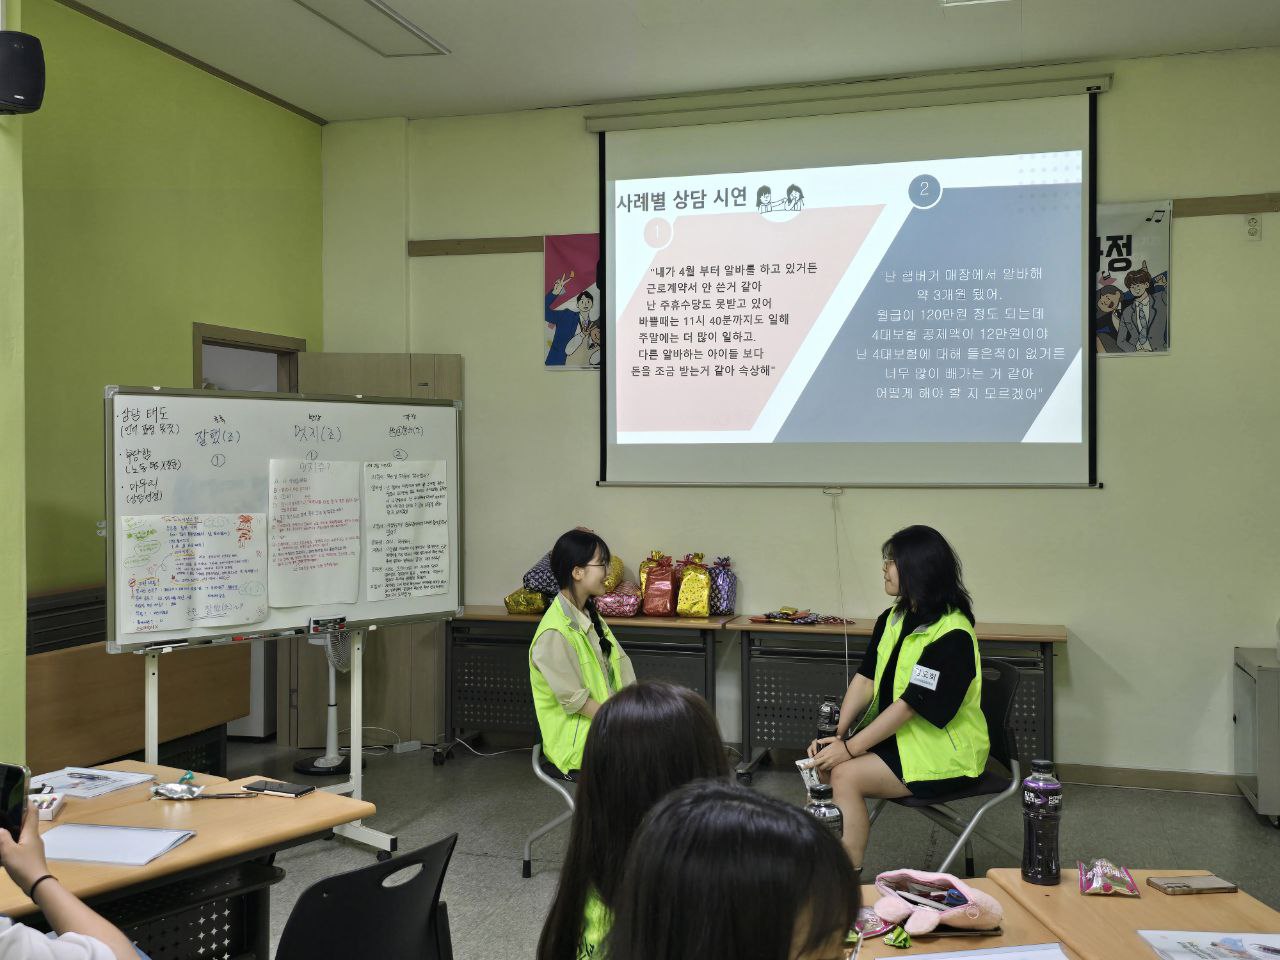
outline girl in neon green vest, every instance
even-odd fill
[[[863,663],[844,695],[836,736],[814,741],[807,750],[822,778],[832,784],[835,801],[844,814],[844,845],[856,869],[860,870],[870,828],[864,798],[932,797],[960,790],[975,783],[985,768],[989,747],[987,728],[981,709],[981,671],[970,595],[963,585],[959,560],[941,533],[927,526],[910,526],[894,534],[882,547],[884,589],[896,602],[878,620]]]
[[[843,942],[858,913],[860,893],[855,874],[839,843],[812,817],[799,808],[740,787],[703,780],[676,790],[651,810],[632,845],[618,899],[615,923],[604,950],[609,960],[836,960],[847,954]]]
[[[628,849],[644,816],[654,804],[675,788],[698,778],[727,779],[729,770],[715,717],[704,700],[688,688],[654,682],[628,686],[602,705],[590,728],[580,774],[569,844],[557,892],[539,942],[537,960],[591,960],[602,956],[601,945],[608,931]]]
[[[534,635],[529,654],[530,679],[535,712],[541,732],[543,755],[569,778],[580,767],[588,729],[601,704],[619,689],[636,681],[631,662],[595,608],[594,598],[603,594],[611,554],[602,538],[583,527],[563,533],[550,552],[550,567],[561,589],[550,604]]]

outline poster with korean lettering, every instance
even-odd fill
[[[1092,312],[1095,350],[1101,355],[1130,356],[1149,355],[1168,352],[1170,343],[1170,313],[1169,290],[1171,200],[1099,205],[1097,209],[1097,243]]]
[[[544,327],[543,352],[545,368],[551,370],[598,370],[601,362],[601,308],[597,277],[600,249],[600,234],[548,235],[544,237]]]

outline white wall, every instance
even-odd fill
[[[1057,756],[1062,762],[1205,772],[1231,772],[1231,649],[1273,644],[1280,607],[1280,391],[1276,379],[1280,324],[1270,282],[1280,266],[1280,216],[1266,215],[1261,243],[1246,242],[1242,217],[1178,220],[1173,230],[1174,349],[1168,357],[1105,360],[1099,364],[1099,471],[1104,490],[849,490],[841,502],[849,543],[844,589],[849,614],[876,614],[887,602],[880,590],[879,543],[903,524],[928,523],[941,529],[959,550],[981,620],[1066,624],[1071,637],[1057,664]],[[577,523],[591,524],[632,567],[652,548],[732,555],[742,580],[739,609],[753,612],[788,604],[837,611],[831,504],[816,490],[756,489],[691,490],[598,488],[597,375],[544,371],[540,365],[542,270],[540,254],[415,259],[409,263],[408,350],[463,353],[466,370],[466,602],[497,603],[561,531]],[[1266,106],[1280,99],[1280,50],[1106,63],[1116,82],[1100,102],[1100,201],[1139,200],[1280,191],[1280,114]],[[421,239],[579,232],[597,229],[596,145],[575,109],[409,122],[406,155],[409,237]],[[355,328],[326,308],[325,344],[331,349],[402,350],[398,318],[390,314]],[[719,714],[727,739],[738,736],[737,647],[722,649]],[[326,207],[326,232],[350,247],[373,228],[365,218],[344,219]],[[358,276],[342,292],[349,302],[367,292]]]

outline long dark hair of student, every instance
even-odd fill
[[[576,528],[561,535],[553,546],[550,556],[551,571],[562,591],[571,589],[573,582],[572,572],[575,567],[584,567],[592,563],[598,551],[600,562],[608,565],[611,559],[611,552],[603,539],[593,532],[582,528]],[[593,598],[589,598],[584,606],[594,626],[605,656],[609,657],[612,645],[606,635],[603,624],[596,610]]]
[[[676,790],[652,809],[631,847],[605,952],[609,960],[788,960],[793,954],[793,935],[804,953],[821,949],[852,926],[859,907],[860,892],[850,861],[837,839],[803,810],[734,785],[701,781]]]
[[[644,816],[655,803],[677,787],[700,778],[728,778],[729,769],[715,718],[705,700],[689,689],[662,682],[643,682],[624,688],[604,702],[589,728],[579,780],[569,843],[555,898],[539,941],[538,960],[575,960],[587,896],[593,888],[607,907],[616,901],[626,854]]]
[[[958,556],[943,536],[935,529],[922,525],[913,525],[898,531],[883,544],[882,553],[886,559],[893,559],[897,569],[900,599],[907,608],[925,616],[928,622],[936,621],[950,609],[960,610],[971,623],[975,623],[971,596],[962,581],[962,569]]]

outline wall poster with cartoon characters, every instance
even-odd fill
[[[544,237],[544,367],[551,370],[597,370],[601,363],[601,306],[597,278],[600,250],[599,234],[548,235]]]
[[[1151,201],[1137,203],[1099,204],[1096,215],[1098,233],[1093,293],[1094,347],[1100,355],[1142,355],[1168,352],[1171,338],[1169,291],[1171,201]]]

